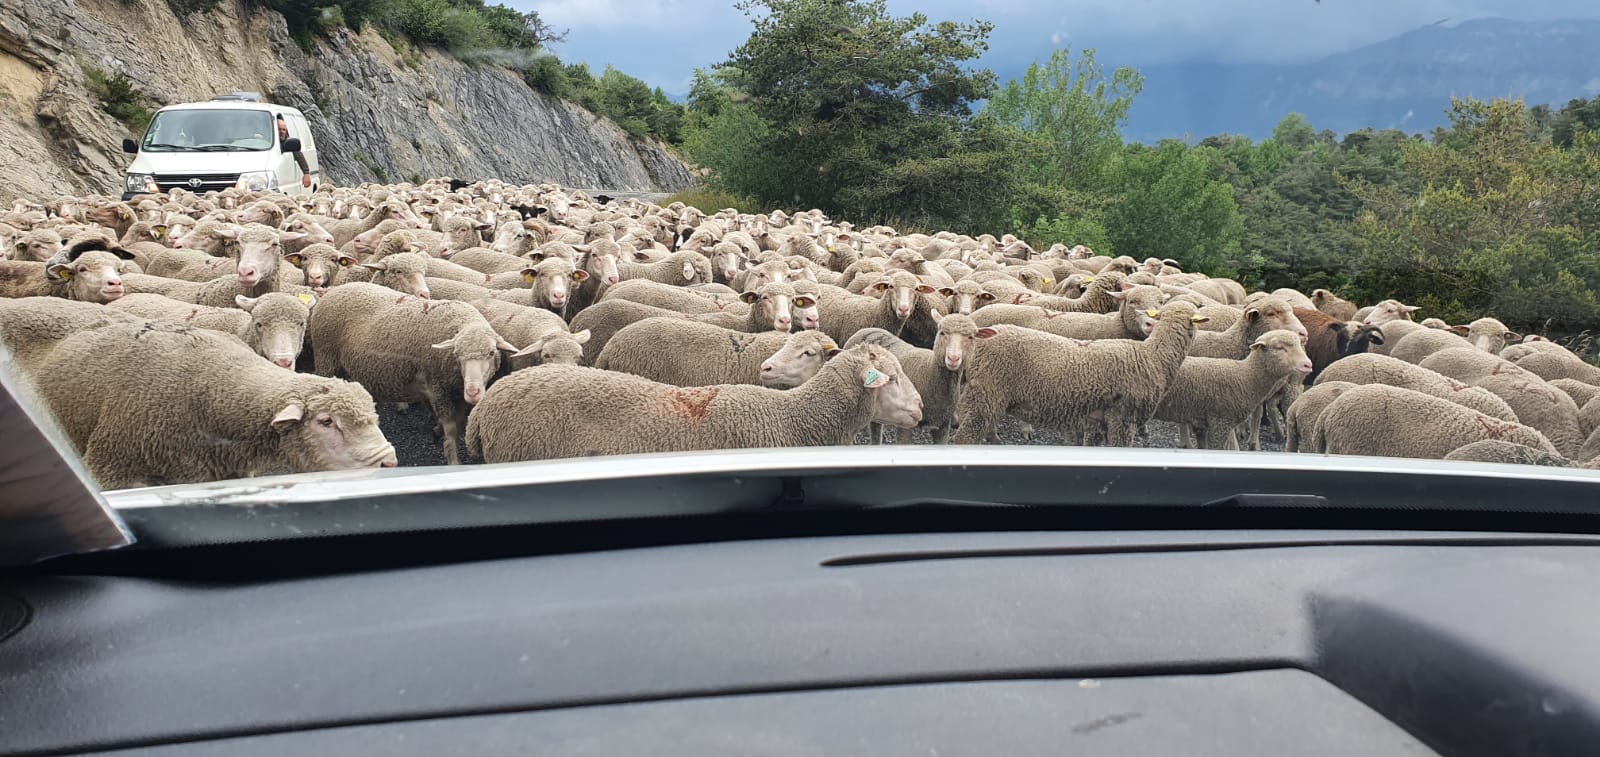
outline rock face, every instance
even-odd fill
[[[409,50],[403,58],[373,30],[316,40],[308,54],[292,40],[282,15],[239,0],[223,0],[214,10],[178,18],[163,0],[19,0],[0,4],[0,164],[5,168],[0,200],[77,193],[119,194],[128,157],[120,151],[121,138],[136,135],[101,110],[85,85],[88,68],[125,73],[153,106],[200,100],[235,90],[262,92],[268,100],[302,109],[310,122],[326,178],[340,185],[449,176],[471,179],[493,176],[520,183],[550,181],[581,188],[674,192],[693,183],[687,168],[660,144],[632,140],[615,125],[571,103],[534,92],[514,72],[488,65],[471,65],[431,51]]]

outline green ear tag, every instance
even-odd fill
[[[866,373],[865,378],[866,382],[871,383],[877,382],[881,376],[881,373],[875,370],[870,370]]]

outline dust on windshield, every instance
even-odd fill
[[[1334,454],[1600,468],[1600,371],[1592,338],[1600,313],[1600,103],[1585,65],[1600,23],[1575,19],[1364,17],[1343,3],[1303,3],[1251,49],[1250,29],[1168,31],[1086,18],[1067,34],[1010,5],[976,20],[956,12],[901,15],[881,2],[766,0],[712,8],[704,35],[661,34],[675,19],[649,19],[651,64],[587,20],[465,4],[388,14],[354,2],[282,19],[313,66],[273,96],[303,112],[323,151],[229,187],[141,194],[148,180],[42,151],[40,176],[78,188],[65,195],[22,165],[0,225],[0,334],[6,372],[52,417],[104,489],[327,470],[541,461],[614,454],[834,445],[1074,445]],[[166,72],[133,64],[84,83],[96,119],[139,133],[153,174],[199,174],[190,152],[270,148],[278,126],[262,111],[166,110],[149,119]],[[714,57],[666,56],[653,45],[678,36],[722,41]],[[118,156],[109,131],[75,138],[83,151]],[[415,25],[429,11],[450,23]]]

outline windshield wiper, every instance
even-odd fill
[[[146,146],[144,149],[149,150],[156,149],[160,150],[181,151],[194,151],[200,149],[193,146],[187,145],[182,145],[163,143],[154,143]]]
[[[240,148],[230,145],[213,144],[209,145],[198,146],[191,148],[197,151],[241,151],[245,148]]]

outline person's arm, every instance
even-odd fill
[[[304,187],[310,187],[311,183],[310,170],[307,161],[302,151],[295,151],[293,155],[302,173],[302,177],[301,182]]]

